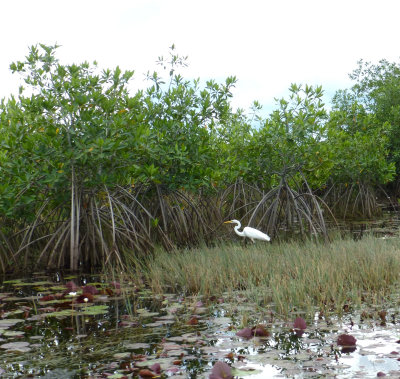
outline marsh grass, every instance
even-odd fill
[[[379,239],[369,236],[361,240],[339,239],[330,243],[305,242],[300,244],[293,242],[279,244],[258,244],[250,246],[227,244],[212,248],[204,248],[166,253],[158,250],[146,263],[137,263],[137,269],[141,270],[143,278],[155,293],[176,292],[180,291],[186,294],[216,295],[228,292],[244,291],[249,300],[257,299],[259,305],[273,304],[276,311],[280,313],[287,313],[296,309],[305,310],[310,307],[316,307],[325,312],[342,312],[343,308],[360,306],[364,302],[374,303],[382,301],[395,291],[400,275],[400,249],[398,239]]]

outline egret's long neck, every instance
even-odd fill
[[[236,234],[243,237],[244,235],[244,233],[239,231],[239,230],[241,227],[241,223],[237,221],[236,224],[237,222],[237,226],[234,227],[234,230]]]

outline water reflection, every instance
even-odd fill
[[[399,236],[400,220],[400,215],[398,211],[392,210],[385,210],[382,216],[369,220],[350,220],[342,221],[338,220],[337,223],[328,223],[328,229],[332,232],[338,231],[343,235],[352,235],[354,239],[358,240],[368,234],[372,234],[378,237],[387,238]]]

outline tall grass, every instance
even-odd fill
[[[257,297],[259,304],[274,304],[277,312],[286,313],[294,309],[302,309],[316,306],[326,311],[341,311],[344,306],[359,306],[364,301],[382,299],[390,294],[400,277],[400,251],[398,239],[388,240],[367,237],[358,241],[340,239],[328,244],[312,242],[299,243],[261,244],[246,247],[239,245],[227,244],[212,248],[204,248],[168,253],[159,250],[147,262],[139,264],[144,279],[156,294],[168,291],[181,291],[187,294],[215,295],[238,290],[246,291],[249,297]]]

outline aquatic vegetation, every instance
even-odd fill
[[[209,379],[233,379],[232,371],[229,365],[224,362],[216,362],[211,372]]]
[[[255,378],[266,377],[320,376],[349,375],[355,371],[364,377],[376,376],[378,372],[398,375],[398,359],[400,351],[398,328],[400,317],[398,310],[399,297],[394,297],[382,307],[365,306],[358,312],[348,311],[340,318],[333,314],[327,315],[314,308],[312,312],[294,311],[283,317],[273,311],[273,305],[258,306],[240,291],[214,296],[187,296],[169,293],[155,295],[147,288],[138,286],[122,277],[117,286],[104,276],[83,276],[71,278],[76,293],[70,294],[71,283],[59,277],[54,283],[50,280],[40,284],[33,278],[26,280],[10,280],[2,283],[0,297],[0,375],[5,378],[48,375],[54,377],[89,378],[146,378],[157,376],[163,379],[176,375],[192,378],[251,376]],[[89,286],[97,289],[91,302],[78,303],[77,299]],[[353,339],[358,341],[352,346],[348,346]],[[383,312],[386,322],[382,323]],[[42,301],[45,296],[50,300]]]
[[[355,346],[357,340],[352,336],[347,334],[343,334],[339,336],[338,335],[337,343],[338,345],[343,346],[349,347],[350,346]]]
[[[287,314],[296,309],[319,307],[322,312],[329,313],[333,312],[342,313],[352,307],[358,308],[363,302],[378,303],[397,291],[400,268],[400,256],[398,252],[398,239],[380,239],[369,236],[357,241],[350,239],[338,239],[329,244],[309,242],[303,243],[287,243],[249,246],[245,247],[234,244],[168,253],[157,251],[154,256],[140,266],[144,280],[156,294],[167,291],[180,292],[187,294],[219,295],[225,292],[244,291],[246,296],[261,306],[273,303],[275,312]]]
[[[305,321],[302,317],[297,317],[294,322],[293,324],[293,328],[297,336],[300,337],[303,335],[307,327],[307,325]]]

